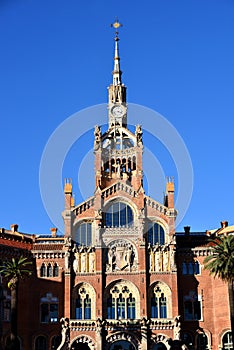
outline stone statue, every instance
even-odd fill
[[[75,273],[78,273],[79,271],[79,264],[80,256],[79,252],[76,252],[75,255],[75,259],[73,263],[73,269]]]
[[[65,269],[68,270],[70,266],[70,252],[67,250],[65,253]]]
[[[136,137],[138,146],[140,144],[141,146],[143,142],[142,141],[142,136],[143,132],[142,134],[142,129],[141,125],[138,125],[137,124],[135,133]]]
[[[168,271],[168,251],[166,250],[164,251],[163,252],[163,271]]]
[[[157,272],[161,271],[161,267],[160,256],[160,251],[156,251],[155,254],[155,271]]]
[[[82,273],[86,272],[86,255],[88,255],[84,252],[85,253],[81,253],[81,271]]]
[[[89,253],[89,272],[94,272],[95,270],[95,255],[96,255],[94,251],[93,251]]]
[[[101,130],[99,126],[97,125],[95,126],[94,135],[95,139],[94,141],[94,145],[95,149],[98,149],[100,145],[101,139]]]
[[[110,267],[111,272],[112,271],[113,265],[114,256],[114,252],[112,248],[109,248],[108,253],[108,263]]]

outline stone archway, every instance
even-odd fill
[[[94,341],[89,337],[84,335],[82,336],[81,336],[71,342],[71,345],[69,349],[74,350],[93,350],[95,349],[95,345]]]
[[[124,333],[118,332],[120,333],[115,333],[108,336],[106,340],[107,344],[107,345],[106,349],[111,350],[137,350],[139,347],[139,340],[132,335],[128,333]]]

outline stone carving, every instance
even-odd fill
[[[94,135],[95,138],[94,143],[94,147],[96,151],[100,146],[101,138],[101,130],[99,126],[97,125],[95,126]]]
[[[149,246],[149,267],[151,272],[166,272],[171,271],[174,267],[174,252],[172,246],[171,249],[169,244],[160,246],[161,245],[157,244],[153,246]]]
[[[76,274],[79,273],[92,273],[96,271],[96,257],[95,248],[93,247],[89,247],[79,246],[81,247],[76,247],[73,249],[74,253],[73,269]]]
[[[60,319],[60,322],[62,326],[61,335],[62,337],[61,342],[57,350],[64,350],[68,348],[68,346],[67,348],[70,338],[70,334],[69,319],[64,317]]]
[[[141,125],[138,125],[137,124],[135,133],[137,141],[137,145],[141,145],[143,144],[142,139],[142,134],[143,134]]]
[[[132,244],[123,240],[119,240],[111,243],[109,246],[107,254],[107,260],[106,269],[108,272],[124,270],[129,271],[136,270],[136,255],[135,250]]]
[[[179,315],[175,317],[174,320],[174,339],[176,340],[180,340],[181,338],[181,322],[180,320],[181,316]]]

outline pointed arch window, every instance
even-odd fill
[[[158,243],[160,245],[164,245],[165,243],[165,232],[162,226],[158,223],[149,222],[148,225],[148,234],[147,232],[148,238],[148,242],[152,245],[154,245]]]
[[[116,202],[109,206],[105,213],[105,226],[108,227],[125,227],[130,226],[133,224],[133,220],[134,216],[133,217],[133,212],[130,206],[125,203],[121,202]]]

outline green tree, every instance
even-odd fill
[[[209,270],[210,274],[214,276],[219,278],[228,284],[229,301],[230,311],[230,316],[232,332],[232,341],[234,341],[234,235],[229,235],[227,236],[217,237],[210,241],[212,245],[212,250],[211,254],[204,259],[205,269]]]
[[[18,288],[19,282],[23,277],[32,273],[28,266],[33,263],[26,258],[21,255],[19,259],[12,258],[11,261],[6,261],[0,268],[0,272],[8,281],[8,286],[11,291],[11,328],[10,341],[7,345],[6,350],[20,350],[20,345],[18,340],[17,327],[17,317],[18,295]]]

